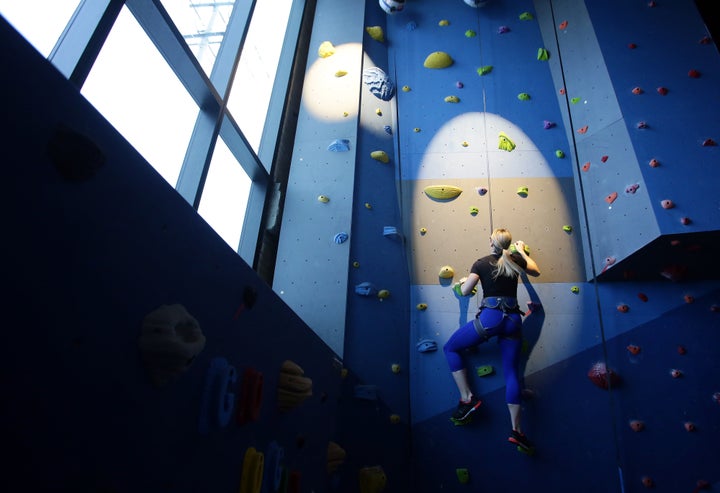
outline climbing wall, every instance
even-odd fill
[[[304,85],[284,206],[273,288],[339,356],[343,353],[347,290],[347,270],[350,263],[349,254],[355,172],[359,99],[363,58],[362,50],[364,6],[357,2],[347,5],[321,0],[317,4]]]
[[[701,250],[717,228],[716,217],[693,205],[699,221],[680,221],[690,213],[662,207],[663,194],[697,196],[688,188],[674,186],[688,167],[663,170],[650,161],[649,146],[659,155],[687,152],[703,165],[692,175],[704,188],[716,148],[701,135],[717,133],[717,122],[689,103],[684,120],[660,109],[675,91],[677,111],[699,91],[716,102],[717,51],[705,52],[707,34],[691,2],[675,2],[659,15],[657,27],[652,17],[664,5],[645,2],[583,5],[577,2],[487,2],[477,10],[461,2],[416,1],[386,20],[391,69],[397,84],[397,164],[410,279],[411,414],[417,491],[464,491],[468,480],[475,488],[510,492],[525,488],[572,491],[581,483],[584,491],[642,491],[650,480],[658,490],[671,491],[719,481],[710,465],[719,461],[711,443],[719,437],[713,378],[718,366],[699,341],[691,360],[688,340],[717,339],[709,330],[680,342],[669,321],[692,318],[702,327],[716,319],[718,281],[699,281],[690,285],[672,284],[659,266],[635,261],[638,252],[657,253],[657,242],[672,243],[676,254]],[[458,298],[450,288],[488,248],[488,236],[494,227],[506,227],[527,243],[543,274],[519,286],[521,307],[532,301],[543,306],[526,316],[524,332],[524,428],[539,447],[535,457],[524,457],[506,442],[509,426],[499,354],[493,342],[465,354],[474,387],[485,403],[471,425],[456,427],[447,420],[458,400],[441,348],[453,331],[476,314],[478,298]],[[642,451],[661,446],[664,431],[674,447],[690,451],[686,473],[678,474],[641,458]],[[682,62],[701,67],[702,78],[652,59],[670,51],[669,44],[689,52]],[[599,361],[621,377],[609,391],[594,385],[587,375]],[[630,423],[650,411],[656,415],[654,436],[634,431]],[[683,387],[671,369],[680,364],[694,368],[699,380]],[[586,282],[622,266],[624,283],[608,285]],[[643,59],[642,71],[632,61],[641,45],[658,52]],[[659,411],[659,393],[672,393],[678,404]],[[704,424],[687,432],[681,421],[693,412]],[[490,365],[496,370],[490,376],[476,376],[474,369]],[[627,26],[626,39],[618,40],[616,17]],[[651,343],[654,362],[647,364],[644,346]],[[660,333],[657,346],[646,339],[654,330]],[[684,27],[677,30],[664,23],[673,18]],[[440,275],[449,265],[455,272],[448,280]],[[677,141],[664,132],[695,137]],[[640,95],[647,100],[645,108],[636,110]],[[647,86],[641,95],[631,92],[638,85]],[[689,230],[705,223],[708,232]],[[669,255],[657,261],[660,265],[674,260]],[[663,45],[652,42],[662,32]],[[665,94],[658,86],[677,88]],[[682,356],[676,346],[686,345]]]

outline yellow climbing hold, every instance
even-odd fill
[[[428,55],[424,62],[424,67],[426,68],[439,69],[446,68],[452,65],[454,62],[452,58],[448,53],[440,51],[436,51]]]
[[[411,90],[410,86],[406,85],[405,84],[402,88],[402,91],[405,92],[410,92]]]
[[[458,187],[450,185],[432,185],[425,187],[424,192],[429,197],[440,200],[449,200],[453,199],[457,197],[462,193],[462,189]]]
[[[390,298],[390,291],[385,289],[383,289],[378,292],[377,296],[380,300],[387,299],[389,296]]]
[[[381,26],[368,26],[367,28],[366,26],[366,31],[370,36],[373,39],[379,42],[384,42],[384,34],[383,30]]]
[[[451,95],[444,98],[444,101],[450,103],[456,103],[460,102],[460,101],[459,97],[452,95]]]
[[[345,117],[349,116],[349,113],[347,112],[343,112],[343,117]]]
[[[515,143],[503,132],[499,132],[499,141],[498,148],[509,152],[513,151],[516,147]]]
[[[448,20],[444,19],[442,20],[440,20],[438,24],[440,26],[446,26],[450,25],[450,22]]]
[[[375,112],[377,116],[382,116],[382,110],[380,108],[376,108]]]
[[[319,202],[326,203],[327,203],[331,200],[325,195],[319,195],[317,199]]]
[[[420,303],[416,305],[417,310],[422,311],[426,310],[428,307],[429,306],[425,303]]]
[[[372,205],[368,202],[367,202],[364,204],[366,209],[370,210],[372,209]]]
[[[335,77],[342,77],[346,75],[347,75],[347,71],[341,70],[339,70],[335,72]]]
[[[389,162],[389,158],[388,154],[384,151],[380,150],[376,150],[376,151],[371,152],[371,157],[374,159],[383,163],[387,163]]]
[[[464,141],[460,144],[464,147],[468,147],[469,145],[470,144],[466,141]]]
[[[416,133],[418,133],[422,130],[418,127],[416,127],[412,130]]]
[[[326,58],[333,55],[335,52],[335,48],[330,41],[325,41],[321,43],[321,44],[318,50],[318,55],[322,58]]]
[[[447,265],[443,266],[442,266],[440,270],[438,275],[440,278],[447,279],[451,279],[455,276],[454,270],[451,266]]]

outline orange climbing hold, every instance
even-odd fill
[[[621,304],[617,306],[617,310],[622,313],[627,313],[629,310],[629,306],[625,304]]]
[[[632,355],[636,355],[640,353],[641,349],[639,346],[630,344],[632,345],[628,345],[626,348]]]
[[[559,24],[559,29],[562,30],[566,29],[568,25],[568,21],[566,19]]]
[[[647,302],[649,298],[648,297],[646,294],[641,292],[642,293],[638,293],[638,295],[637,295],[640,300],[644,302]]]
[[[582,166],[582,170],[586,172],[590,169],[591,162],[587,162]]]
[[[649,166],[655,168],[659,166],[660,164],[658,160],[656,159],[651,159],[649,162]]]
[[[689,304],[694,302],[694,298],[693,296],[688,294],[684,296],[684,301]]]
[[[616,199],[618,195],[617,192],[613,192],[611,193],[605,197],[605,201],[609,204],[612,204]]]
[[[585,134],[587,132],[588,128],[588,126],[586,125],[577,130],[577,132],[581,134]]]

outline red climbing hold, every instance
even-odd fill
[[[685,225],[689,225],[692,222],[690,218],[686,217],[682,217],[680,220],[681,224]]]
[[[668,94],[669,90],[666,88],[661,86],[657,88],[657,92],[661,95],[664,96]]]
[[[678,354],[683,355],[685,355],[687,352],[686,348],[682,345],[678,345],[677,350]]]
[[[629,424],[631,429],[636,432],[638,432],[643,431],[645,426],[643,421],[637,420],[631,420]]]
[[[621,304],[617,306],[617,310],[622,313],[627,313],[629,310],[629,306],[625,304]]]
[[[687,432],[692,432],[696,431],[696,427],[694,423],[689,421],[684,423],[684,426]]]
[[[699,40],[699,43],[702,44],[709,44],[713,41],[712,40],[709,36],[705,36]]]
[[[660,164],[658,160],[656,159],[651,159],[649,162],[649,166],[655,168],[659,166]]]
[[[562,30],[566,29],[568,25],[568,21],[566,19],[559,24],[559,29]]]
[[[648,297],[646,294],[641,292],[642,293],[638,293],[638,295],[637,295],[640,300],[644,302],[647,302],[649,298]]]
[[[655,485],[654,480],[648,476],[644,476],[641,481],[642,481],[643,486],[645,486],[647,488],[653,488]]]
[[[693,303],[694,301],[694,297],[691,295],[685,295],[684,297],[684,301],[689,304]]]
[[[629,43],[628,46],[629,49],[634,49],[638,46],[634,43]]]
[[[603,155],[601,158],[601,162],[605,163],[606,161],[607,163],[608,157],[607,155]]]
[[[710,482],[706,480],[701,479],[696,482],[696,487],[693,493],[697,493],[701,490],[710,490],[711,486]]]
[[[703,141],[702,146],[716,146],[717,144],[712,138],[708,138]]]
[[[561,88],[559,91],[560,94],[563,95],[566,93],[565,88]]]
[[[716,313],[720,312],[720,305],[714,304],[710,306],[710,311]]]
[[[701,75],[699,71],[695,69],[691,69],[688,73],[688,76],[692,78],[699,78]]]
[[[651,1],[649,2],[648,3],[648,7],[652,8],[656,6],[656,5],[655,1]]]
[[[615,387],[619,384],[620,378],[613,370],[607,368],[604,362],[598,362],[588,371],[588,377],[591,381],[594,384],[598,387],[606,390],[611,387]]]
[[[641,349],[639,346],[630,344],[626,348],[630,354],[631,353],[632,355],[636,355],[640,353]]]
[[[643,93],[644,91],[639,87],[634,87],[631,92],[635,95],[639,95]]]
[[[612,204],[616,199],[618,195],[617,192],[613,192],[611,193],[605,197],[605,201],[609,204]]]

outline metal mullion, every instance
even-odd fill
[[[83,85],[126,0],[83,0],[78,6],[50,54],[48,58],[61,73],[79,88]]]
[[[277,143],[278,135],[285,108],[285,103],[292,73],[297,46],[305,10],[307,6],[307,0],[294,0],[291,9],[279,60],[264,126],[258,150],[258,154],[266,169],[270,171]]]
[[[201,109],[207,109],[218,107],[222,103],[222,98],[215,89],[194,55],[162,4],[160,0],[126,0],[126,5],[145,31],[181,82]]]

